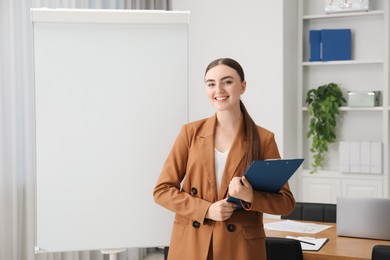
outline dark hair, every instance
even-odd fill
[[[251,164],[253,160],[257,160],[261,159],[261,147],[259,134],[255,123],[247,111],[242,101],[240,99],[240,109],[243,115],[244,129],[244,133],[247,144],[246,153],[245,164],[247,167]],[[213,61],[208,65],[206,69],[205,74],[211,69],[219,65],[225,65],[235,70],[240,77],[242,83],[245,79],[244,72],[242,66],[236,61],[230,58],[221,58]]]

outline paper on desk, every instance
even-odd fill
[[[284,220],[286,221],[281,221],[269,223],[264,224],[265,229],[271,230],[284,231],[302,233],[308,233],[312,234],[317,233],[331,227],[330,225],[326,225],[311,223],[306,223],[289,220]]]
[[[327,238],[323,238],[305,237],[300,237],[286,236],[286,238],[295,239],[301,242],[301,246],[302,250],[311,251],[319,251],[322,247],[329,239]],[[309,242],[311,244],[308,244]],[[307,241],[308,243],[306,243]]]

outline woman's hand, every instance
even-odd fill
[[[208,210],[206,216],[206,218],[216,221],[223,221],[229,219],[237,206],[235,203],[227,202],[226,199],[215,202],[215,203],[211,204],[211,205]]]
[[[249,203],[252,203],[253,199],[253,189],[251,185],[248,181],[244,175],[242,178],[238,177],[234,177],[231,181],[229,185],[229,187],[228,194],[231,196]]]

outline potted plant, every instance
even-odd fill
[[[339,107],[346,102],[342,91],[338,85],[334,83],[331,83],[320,86],[315,89],[311,89],[307,92],[306,101],[308,105],[308,111],[310,116],[309,129],[307,133],[308,138],[312,137],[312,145],[310,150],[313,154],[314,161],[312,164],[313,169],[310,173],[317,172],[318,167],[323,167],[324,158],[330,144],[336,142],[336,124],[339,113]]]

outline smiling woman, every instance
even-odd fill
[[[177,260],[185,258],[190,260],[209,259],[243,260],[260,259],[266,260],[263,224],[263,213],[276,214],[287,214],[294,209],[295,201],[287,183],[278,193],[254,191],[245,177],[241,178],[245,170],[254,160],[275,159],[280,157],[273,133],[255,124],[246,109],[240,98],[246,89],[247,85],[242,67],[237,61],[229,58],[222,58],[211,62],[206,69],[205,76],[206,93],[210,102],[216,111],[214,116],[184,125],[176,140],[166,161],[154,190],[155,202],[176,213],[171,239],[169,254],[169,260]],[[228,195],[238,198],[244,209],[236,210],[237,204],[226,201]]]

